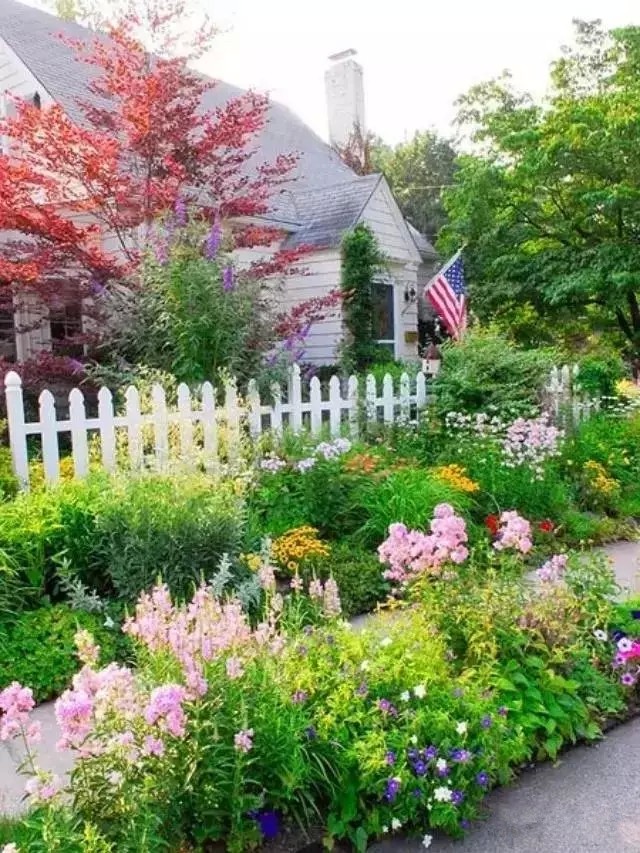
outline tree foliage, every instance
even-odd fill
[[[455,152],[450,142],[431,131],[416,132],[411,140],[393,147],[373,141],[370,157],[374,171],[380,171],[384,174],[405,217],[423,234],[433,240],[447,220],[442,201],[442,192],[452,183],[455,170]]]
[[[363,371],[375,361],[378,348],[374,332],[374,291],[376,278],[383,267],[384,261],[373,232],[367,225],[360,223],[343,237],[341,248],[342,268],[341,285],[344,297],[343,312],[347,335],[343,351],[343,359],[350,370]]]
[[[79,62],[90,66],[91,84],[75,104],[72,117],[61,104],[39,104],[17,99],[15,114],[0,122],[0,133],[11,141],[10,152],[0,152],[0,231],[6,234],[0,263],[0,304],[7,310],[24,305],[37,324],[59,300],[81,302],[91,321],[75,342],[96,345],[104,342],[110,294],[121,286],[139,287],[141,260],[155,223],[166,218],[169,212],[194,204],[208,222],[222,221],[236,248],[270,246],[269,253],[250,268],[255,279],[292,272],[307,249],[271,250],[282,234],[277,228],[248,223],[268,212],[272,196],[289,177],[297,155],[282,154],[264,163],[255,149],[256,138],[267,120],[268,98],[249,91],[218,106],[208,106],[207,97],[216,84],[189,68],[188,61],[205,49],[202,33],[192,40],[190,53],[173,55],[183,31],[184,0],[161,3],[149,0],[131,11],[108,36],[88,36],[68,44]],[[293,325],[302,326],[320,313],[315,299],[306,306],[297,306]],[[157,47],[158,54],[150,54],[137,35],[144,24],[147,42]]]
[[[440,244],[444,252],[466,241],[467,272],[472,286],[472,305],[480,315],[495,316],[528,303],[540,317],[551,317],[557,322],[581,320],[584,326],[617,324],[632,354],[640,354],[640,158],[640,28],[634,27],[606,32],[598,23],[576,22],[576,41],[551,68],[551,94],[541,103],[514,89],[508,76],[475,87],[460,100],[459,121],[471,127],[476,153],[461,157],[453,188],[444,195],[449,221]]]

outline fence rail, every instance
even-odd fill
[[[324,387],[316,376],[304,383],[298,366],[291,367],[287,387],[273,385],[267,399],[262,399],[255,381],[250,381],[245,396],[239,396],[235,381],[228,381],[220,394],[206,381],[194,395],[185,384],[178,385],[176,405],[169,405],[164,388],[153,384],[148,405],[143,406],[138,388],[131,386],[125,391],[122,411],[116,411],[112,394],[105,386],[98,391],[96,414],[87,415],[88,402],[80,389],[75,388],[68,394],[68,410],[63,413],[49,389],[39,394],[39,419],[27,422],[21,380],[17,372],[9,372],[4,379],[10,444],[14,471],[23,489],[29,489],[29,445],[36,439],[46,482],[55,483],[60,479],[61,435],[71,452],[75,477],[86,477],[91,459],[98,458],[105,469],[114,472],[123,461],[133,470],[147,467],[164,472],[176,461],[187,467],[201,466],[214,474],[225,464],[233,466],[239,457],[242,443],[247,436],[254,440],[267,431],[281,432],[287,428],[298,434],[305,429],[315,436],[325,431],[333,437],[346,433],[353,438],[373,423],[389,424],[420,418],[428,402],[430,376],[424,369],[402,374],[397,383],[387,373],[380,384],[372,374],[361,381],[354,375],[344,382],[335,374]],[[568,409],[576,422],[588,416],[598,403],[581,401],[572,391],[577,369],[566,366],[552,371],[546,388],[547,406],[559,419]]]

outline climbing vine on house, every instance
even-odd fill
[[[375,361],[378,353],[374,323],[374,310],[375,306],[374,291],[376,278],[384,268],[385,262],[374,234],[366,224],[359,224],[344,236],[341,245],[342,268],[341,287],[344,294],[344,320],[347,330],[347,335],[343,349],[343,359],[348,369],[359,371],[367,368]]]

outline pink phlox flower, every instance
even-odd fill
[[[540,567],[536,572],[538,579],[544,583],[555,583],[561,580],[565,573],[567,565],[568,557],[566,554],[559,554],[553,556]]]
[[[29,724],[29,716],[35,705],[35,701],[31,689],[23,686],[18,681],[14,681],[0,692],[0,710],[3,714],[0,718],[0,741],[5,741],[15,737],[27,728]]]
[[[243,753],[247,753],[252,749],[253,745],[254,729],[247,729],[240,731],[234,735],[234,745],[236,750]]]
[[[513,549],[525,554],[529,552],[532,548],[531,529],[530,523],[515,511],[508,511],[502,513],[500,517],[500,525],[496,540],[492,546],[497,550]]]
[[[175,737],[183,737],[185,733],[186,715],[181,705],[186,700],[186,691],[183,686],[176,684],[167,684],[156,688],[152,692],[147,706],[144,712],[145,721],[150,725],[158,724],[162,729],[167,731]]]

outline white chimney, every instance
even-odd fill
[[[328,57],[331,63],[325,74],[325,84],[327,101],[330,144],[343,148],[348,142],[357,127],[364,137],[366,133],[365,118],[363,75],[362,66],[353,58],[358,54],[355,50],[349,49]]]

